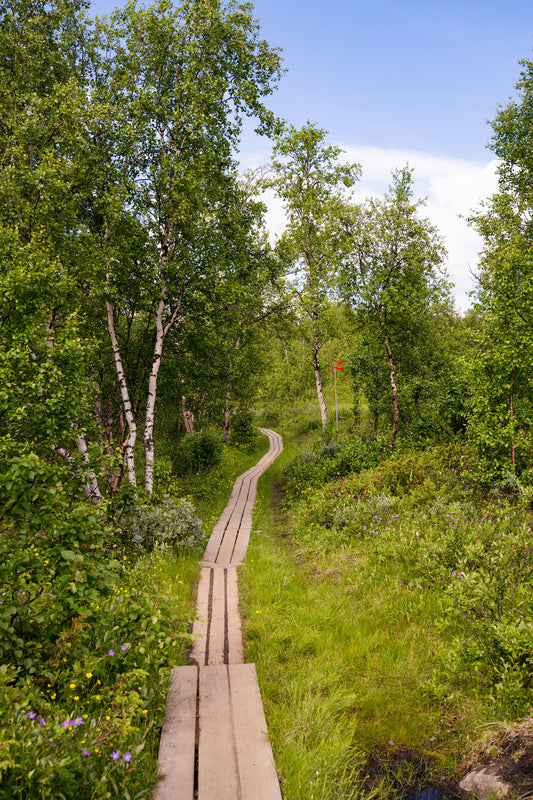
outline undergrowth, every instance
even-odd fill
[[[254,454],[229,448],[215,469],[176,480],[167,466],[159,467],[153,498],[125,487],[116,500],[94,507],[85,502],[68,478],[62,481],[56,469],[32,455],[19,457],[3,475],[0,490],[3,524],[0,537],[0,702],[4,710],[0,720],[0,780],[2,798],[48,798],[89,800],[150,798],[157,776],[157,756],[170,668],[187,663],[195,591],[203,540],[227,503],[235,478],[259,459],[268,446],[264,436]]]
[[[260,483],[255,525],[243,579],[247,661],[256,661],[274,752],[286,800],[396,798],[422,787],[453,784],[482,731],[491,725],[527,716],[533,700],[531,649],[533,626],[533,552],[531,545],[531,513],[525,500],[498,492],[488,499],[480,489],[473,453],[456,444],[379,459],[370,468],[330,475],[321,462],[338,462],[344,443],[306,442],[306,454],[299,454],[289,427],[284,454]]]

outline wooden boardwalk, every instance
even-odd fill
[[[258,478],[282,450],[282,438],[271,430],[261,429],[269,439],[269,451],[255,466],[239,477],[235,483],[229,502],[214,529],[204,553],[197,599],[197,617],[193,627],[195,639],[191,654],[191,666],[172,669],[159,754],[159,771],[161,778],[154,795],[155,800],[282,800],[274,763],[254,664],[243,664],[242,634],[238,600],[237,566],[244,560],[249,540]]]

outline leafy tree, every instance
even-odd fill
[[[284,202],[287,216],[287,227],[279,243],[280,252],[290,265],[294,275],[293,288],[296,314],[309,323],[309,332],[302,328],[311,349],[313,370],[323,429],[327,424],[327,410],[324,396],[320,360],[320,352],[327,338],[325,311],[332,288],[332,279],[339,259],[337,218],[342,204],[343,190],[352,186],[359,177],[360,169],[357,164],[339,164],[341,149],[327,143],[325,131],[308,122],[301,130],[289,126],[275,141],[272,164],[273,176],[265,184],[273,187]]]
[[[164,0],[150,8],[136,9],[132,2],[113,14],[109,22],[101,27],[106,56],[96,76],[94,93],[96,117],[95,145],[101,146],[99,164],[111,165],[119,182],[105,183],[98,202],[108,289],[107,321],[128,429],[126,457],[130,483],[136,484],[134,457],[136,421],[116,324],[116,311],[111,294],[126,292],[129,275],[121,257],[121,219],[130,211],[142,222],[149,247],[148,259],[141,264],[143,284],[149,288],[144,309],[152,321],[153,349],[148,371],[144,424],[145,486],[150,492],[153,484],[154,445],[153,436],[158,377],[167,335],[182,319],[189,295],[218,279],[218,237],[211,235],[231,184],[231,151],[237,141],[242,113],[258,116],[263,132],[273,121],[262,101],[279,73],[279,54],[258,38],[258,28],[249,6],[231,2],[226,8],[217,0],[185,0],[177,10]]]
[[[517,85],[518,97],[500,110],[493,124],[492,148],[499,160],[498,167],[499,190],[471,221],[485,239],[474,303],[482,319],[482,325],[476,336],[474,357],[471,363],[472,383],[472,408],[469,431],[484,457],[490,475],[531,470],[531,456],[533,409],[531,402],[532,391],[533,341],[531,333],[533,298],[533,160],[531,150],[533,131],[533,61],[523,61],[521,77]]]
[[[3,450],[9,455],[30,449],[51,460],[66,459],[72,470],[88,467],[87,493],[95,502],[101,497],[93,470],[88,465],[87,430],[93,427],[91,418],[92,392],[89,363],[96,346],[82,307],[87,296],[87,251],[78,226],[78,207],[88,187],[82,159],[83,129],[88,117],[84,75],[91,44],[91,32],[83,17],[84,4],[76,1],[44,3],[18,0],[4,7],[0,27],[0,107],[0,253],[1,271],[0,318],[3,332],[1,369],[3,386],[1,418]]]
[[[407,394],[408,381],[428,371],[435,342],[436,319],[450,308],[449,289],[440,271],[444,252],[442,242],[435,228],[417,213],[422,201],[412,202],[412,172],[407,167],[394,173],[391,187],[383,200],[371,199],[361,206],[345,206],[344,228],[347,244],[340,273],[343,294],[356,315],[363,331],[362,349],[356,359],[356,371],[365,383],[376,420],[383,409],[384,397],[388,396],[391,410],[392,432],[391,444],[394,448],[400,426],[402,403]]]

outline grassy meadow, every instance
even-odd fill
[[[247,660],[256,662],[277,766],[286,800],[399,798],[421,787],[449,787],[481,753],[493,752],[500,733],[512,722],[527,717],[533,696],[531,682],[532,579],[531,512],[523,498],[498,494],[490,497],[476,482],[476,466],[467,450],[452,444],[417,453],[405,451],[358,472],[350,472],[346,452],[355,461],[369,456],[350,450],[352,437],[341,432],[334,447],[313,429],[312,417],[303,406],[289,420],[265,415],[284,436],[286,450],[260,482],[252,539],[241,582]],[[347,427],[349,414],[340,414]]]

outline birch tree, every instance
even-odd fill
[[[492,124],[493,134],[490,145],[498,159],[498,191],[471,220],[484,240],[474,305],[483,322],[474,338],[474,353],[470,363],[472,386],[472,402],[469,426],[469,435],[478,448],[489,476],[499,479],[506,474],[525,475],[527,482],[531,482],[533,429],[533,190],[533,161],[531,144],[533,135],[533,60],[523,61],[516,98],[502,107]]]
[[[101,212],[106,219],[105,252],[106,282],[111,288],[121,270],[119,249],[115,238],[117,198],[142,221],[154,249],[144,267],[143,279],[149,287],[149,310],[153,323],[153,348],[148,375],[144,422],[145,488],[151,492],[153,484],[154,450],[153,436],[158,379],[166,337],[185,311],[186,297],[217,268],[209,252],[209,227],[216,214],[216,202],[228,180],[232,149],[236,144],[243,114],[255,115],[263,131],[267,129],[272,120],[261,99],[270,92],[280,70],[279,54],[258,37],[258,25],[252,18],[249,6],[231,3],[224,7],[216,0],[185,0],[177,10],[163,0],[150,8],[137,9],[132,2],[113,14],[108,24],[102,25],[102,46],[106,56],[99,69],[94,93],[100,127],[117,137],[108,156],[120,181],[120,192],[108,185]],[[133,458],[136,429],[126,371],[115,327],[115,309],[110,295],[106,301],[107,321],[129,434],[127,456],[129,481],[136,483]],[[97,131],[94,143],[99,144],[103,136]]]
[[[361,206],[346,207],[345,230],[348,248],[343,259],[340,275],[343,293],[349,304],[358,314],[366,336],[371,336],[372,329],[379,342],[378,346],[386,362],[392,425],[391,445],[394,449],[400,426],[402,396],[397,367],[401,359],[405,362],[412,356],[432,326],[435,314],[449,305],[449,289],[441,269],[445,250],[438,232],[428,221],[419,216],[420,201],[413,201],[412,172],[406,167],[394,173],[392,183],[383,200],[371,199]],[[407,378],[408,366],[404,373]]]
[[[338,163],[343,150],[327,143],[325,131],[308,122],[301,130],[289,126],[275,141],[272,164],[273,176],[266,181],[266,185],[274,187],[279,197],[283,200],[288,224],[280,242],[280,251],[291,264],[294,275],[293,289],[298,313],[310,323],[309,343],[323,430],[327,424],[327,410],[323,390],[320,356],[327,334],[324,318],[324,310],[332,284],[332,277],[339,260],[337,216],[342,204],[344,190],[353,186],[360,174],[360,167],[356,164]]]

